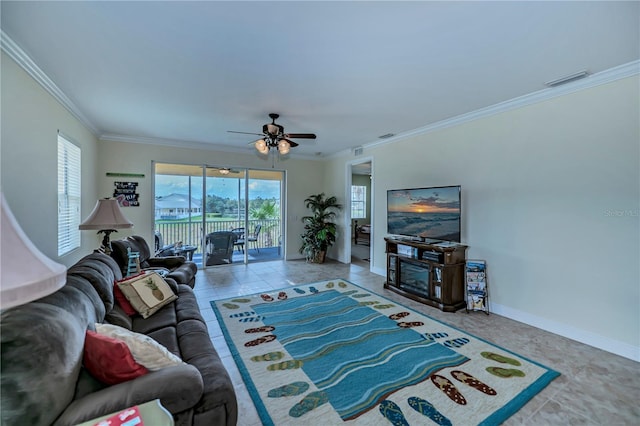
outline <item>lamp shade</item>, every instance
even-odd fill
[[[99,230],[132,228],[134,226],[123,214],[116,199],[100,199],[89,216],[79,226],[79,230]]]
[[[1,199],[0,234],[0,309],[14,307],[41,298],[54,292],[63,286],[66,281],[66,267],[48,258],[36,248],[20,227],[2,194]]]

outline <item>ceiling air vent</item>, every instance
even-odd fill
[[[578,72],[553,80],[543,83],[549,87],[554,87],[568,83],[588,76],[589,72],[587,70],[583,70]]]
[[[357,147],[356,146],[353,150],[354,155],[357,156],[362,155],[363,151],[363,147],[361,146]]]
[[[389,133],[382,135],[377,138],[381,139],[385,139],[395,136],[395,134],[393,133]]]

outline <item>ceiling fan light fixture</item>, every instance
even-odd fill
[[[263,152],[265,148],[268,148],[264,139],[260,139],[255,142],[255,147],[258,151]]]
[[[290,145],[287,141],[283,139],[278,142],[278,150],[281,155],[285,155],[289,153],[290,149]]]

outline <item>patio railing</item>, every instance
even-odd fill
[[[229,231],[235,228],[239,228],[244,226],[244,221],[239,220],[215,221],[206,221],[204,233],[202,227],[202,222],[167,221],[163,220],[155,223],[155,230],[161,233],[164,245],[174,244],[181,241],[183,244],[197,246],[196,253],[202,253],[202,236],[212,232],[221,231]],[[244,236],[252,236],[255,228],[258,224],[263,225],[258,236],[257,247],[276,247],[280,245],[280,240],[282,233],[280,220],[276,219],[263,219],[257,220],[251,219],[248,221],[249,227]]]

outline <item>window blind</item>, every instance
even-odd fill
[[[78,229],[81,219],[81,152],[80,148],[60,134],[58,134],[58,256],[61,256],[79,247],[80,247],[80,230]]]

